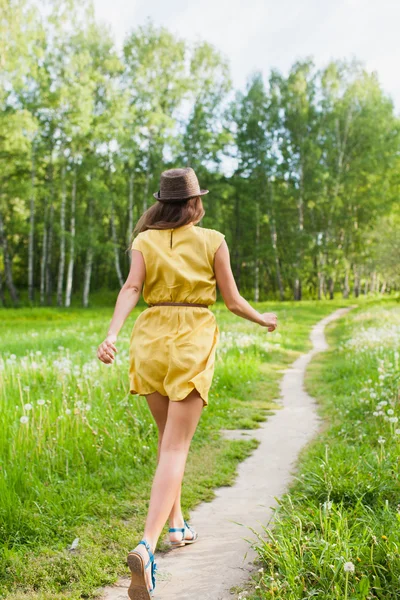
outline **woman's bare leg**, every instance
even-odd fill
[[[168,413],[169,401],[169,397],[163,395],[158,392],[155,392],[146,396],[149,407],[157,426],[158,430],[157,464],[159,460],[161,445]],[[181,485],[168,519],[170,528],[184,528],[184,520],[181,507]],[[172,541],[180,541],[183,535],[179,532],[172,532],[170,535]]]
[[[158,463],[152,486],[149,506],[143,538],[147,540],[154,552],[159,537],[178,497],[183,477],[190,444],[197,427],[203,408],[203,400],[195,388],[183,401],[169,401],[168,411],[160,446]],[[142,553],[147,563],[148,553],[144,546],[140,545],[135,548]],[[150,568],[146,571],[149,587],[151,584],[151,577]],[[157,419],[160,418],[161,413],[157,412]]]

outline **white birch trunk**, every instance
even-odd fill
[[[45,284],[46,292],[46,302],[49,306],[52,304],[53,282],[52,273],[51,269],[52,265],[53,236],[54,214],[54,206],[51,199],[49,222],[48,231],[48,240],[46,258],[46,286]]]
[[[134,196],[134,175],[132,171],[129,176],[129,183],[128,206],[128,221],[126,237],[127,241],[127,246],[129,246],[133,229],[133,218]],[[129,264],[132,257],[130,252],[128,253],[129,259]]]
[[[115,218],[114,203],[112,203],[111,212],[111,216],[110,221],[112,238],[114,253],[115,266],[118,280],[120,287],[122,287],[124,283],[124,279],[123,278],[120,264],[119,249],[118,250],[117,236],[115,224]]]
[[[74,171],[72,188],[71,195],[71,205],[70,228],[70,236],[69,259],[67,271],[66,293],[65,296],[65,306],[69,307],[71,303],[71,299],[73,280],[74,257],[75,253],[75,232],[76,210],[76,178],[77,180],[76,165]]]
[[[33,302],[34,298],[34,232],[35,210],[35,156],[33,150],[32,157],[31,180],[30,209],[29,226],[28,256],[28,297],[30,302]]]
[[[85,265],[84,272],[83,293],[83,297],[82,302],[84,307],[87,308],[89,304],[90,285],[94,252],[93,251],[93,200],[90,198],[88,208],[88,242],[89,244],[86,253]]]
[[[60,253],[58,273],[57,288],[57,305],[62,307],[63,301],[63,288],[65,265],[65,220],[66,198],[65,166],[63,163],[61,174],[62,186],[61,200],[60,215]]]

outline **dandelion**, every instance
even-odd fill
[[[29,392],[30,391],[30,387],[28,386],[26,386],[22,389],[26,392]]]
[[[45,400],[43,399],[39,399],[38,398],[37,403],[39,406],[43,406],[45,404]]]
[[[380,436],[377,441],[378,441],[379,444],[384,444],[386,440],[381,436]]]
[[[398,421],[398,417],[394,416],[395,417],[390,417],[389,420],[390,423],[397,423]]]
[[[394,433],[397,435],[400,435],[400,429],[396,429]]]
[[[11,360],[14,361],[15,361],[17,357],[16,356],[15,354],[11,354],[10,357]]]
[[[344,563],[345,581],[345,594],[344,596],[345,600],[347,600],[348,596],[348,587],[349,573],[354,573],[355,569],[355,568],[354,564],[350,561]]]
[[[70,410],[72,409],[67,408],[65,411],[66,414],[69,415],[70,415],[72,411]]]
[[[27,424],[29,421],[29,417],[27,416],[24,416],[20,417],[20,422],[23,424]]]
[[[388,409],[387,412],[388,415],[392,415],[394,414],[394,410],[392,409]]]
[[[29,411],[32,410],[33,407],[32,404],[28,403],[27,402],[24,406],[25,410]]]

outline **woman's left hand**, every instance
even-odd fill
[[[109,335],[102,344],[100,344],[97,350],[97,358],[106,364],[112,364],[115,358],[115,353],[118,353],[117,349],[114,344],[117,339],[117,335]]]

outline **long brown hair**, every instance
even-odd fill
[[[205,211],[202,202],[201,196],[196,196],[185,201],[170,203],[165,203],[158,200],[142,214],[137,223],[131,236],[130,247],[135,236],[141,232],[150,229],[167,229],[179,227],[187,224],[191,222],[195,224],[199,222],[205,214]]]

